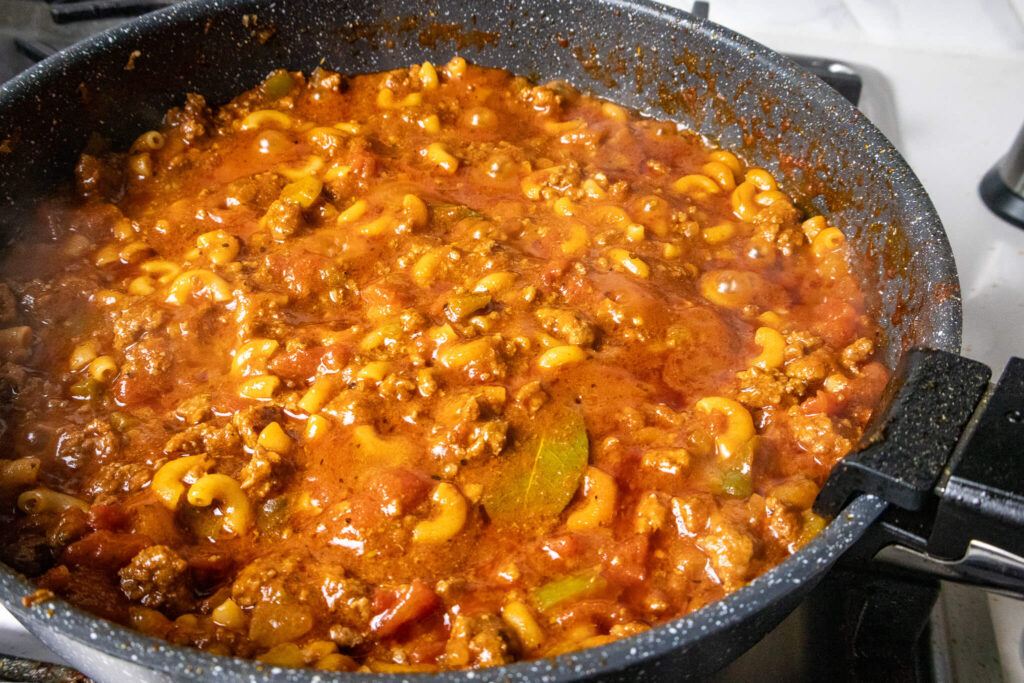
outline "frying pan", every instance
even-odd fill
[[[540,81],[564,79],[589,92],[698,130],[713,143],[738,151],[751,163],[769,169],[807,211],[824,213],[846,233],[872,316],[883,326],[879,349],[890,368],[913,346],[955,352],[960,348],[961,294],[949,246],[936,212],[913,172],[878,130],[836,93],[776,53],[721,26],[645,0],[488,0],[474,4],[435,0],[289,0],[195,0],[136,20],[55,55],[0,88],[0,227],[8,239],[17,240],[33,200],[68,180],[77,155],[94,131],[121,148],[159,123],[165,110],[180,103],[185,92],[200,92],[214,106],[255,85],[273,68],[310,71],[319,65],[343,72],[379,71],[426,60],[441,64],[457,54],[484,66],[505,68]],[[587,677],[615,680],[706,675],[734,659],[776,625],[888,507],[882,496],[863,494],[839,500],[841,509],[822,533],[792,557],[738,591],[687,616],[641,634],[594,649],[482,671],[439,673],[437,680],[464,681],[481,677],[508,680],[564,680]],[[85,613],[59,600],[25,608],[20,599],[33,589],[25,579],[0,564],[0,599],[29,630],[78,669],[99,680],[174,680],[204,676],[293,681],[322,681],[324,672],[272,668],[256,662],[213,656],[146,637]],[[359,679],[398,680],[394,675],[358,674]]]

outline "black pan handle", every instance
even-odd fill
[[[943,351],[917,348],[906,354],[885,392],[882,411],[869,427],[857,451],[837,464],[814,506],[819,513],[834,516],[853,494],[869,493],[888,501],[892,509],[883,522],[890,544],[878,554],[878,559],[918,572],[1024,596],[1024,359],[1012,358],[996,386],[988,387],[991,371],[984,364]]]

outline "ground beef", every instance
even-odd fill
[[[114,346],[116,350],[122,351],[139,340],[142,334],[153,331],[163,326],[166,320],[166,313],[155,305],[145,301],[135,301],[114,310]]]
[[[755,551],[753,538],[743,530],[722,522],[709,533],[700,538],[699,545],[705,552],[715,573],[728,592],[741,587],[749,577],[749,567]]]
[[[309,597],[310,592],[297,581],[296,570],[300,563],[298,558],[292,555],[268,555],[255,560],[240,571],[232,585],[231,592],[232,599],[241,607],[250,607],[262,602],[279,603],[290,602],[296,599],[302,601]]]
[[[462,423],[444,433],[442,437],[435,442],[431,450],[437,457],[449,460],[472,460],[483,455],[497,455],[502,451],[507,439],[508,422],[501,420],[491,420],[477,423]]]
[[[123,175],[119,164],[111,164],[96,156],[88,154],[82,154],[75,169],[76,188],[81,197],[99,197],[110,199],[117,194],[121,186]]]
[[[235,321],[238,327],[237,336],[238,342],[242,343],[254,337],[263,336],[274,338],[283,337],[290,333],[289,328],[281,311],[281,307],[288,302],[288,296],[267,292],[239,292],[236,297]]]
[[[370,586],[358,578],[346,574],[344,570],[340,568],[325,571],[320,582],[320,595],[324,600],[331,617],[335,622],[329,631],[331,639],[341,647],[352,648],[363,643],[371,615],[371,600],[372,592]]]
[[[190,454],[209,453],[214,455],[235,453],[240,448],[242,443],[237,430],[234,425],[230,423],[220,426],[208,422],[189,427],[171,437],[165,444],[163,449],[164,453],[186,453]]]
[[[172,365],[172,356],[166,340],[156,336],[147,335],[125,350],[125,362],[122,366],[122,373],[132,375],[158,376],[168,372]]]
[[[175,409],[175,414],[189,425],[196,425],[206,420],[211,416],[212,406],[211,395],[208,393],[202,393],[183,400]]]
[[[536,112],[546,115],[551,115],[556,114],[560,111],[563,99],[562,95],[553,88],[546,85],[539,85],[531,88],[525,88],[519,92],[519,96],[520,100],[531,107]]]
[[[275,240],[282,241],[294,234],[300,228],[302,221],[302,212],[298,204],[279,200],[272,203],[263,218],[263,224],[268,229]]]
[[[127,348],[124,353],[125,360],[121,366],[120,372],[113,386],[115,396],[122,404],[133,405],[145,402],[163,393],[169,388],[172,379],[170,371],[172,367],[173,353],[170,343],[166,338],[147,333],[138,341]]]
[[[150,608],[160,607],[172,613],[180,613],[188,610],[194,600],[187,562],[168,546],[156,545],[144,549],[134,556],[129,564],[119,570],[120,586],[122,592],[129,599]]]
[[[273,172],[266,172],[237,179],[229,183],[225,191],[225,199],[230,201],[229,205],[242,205],[250,207],[257,213],[263,213],[271,202],[275,200],[279,194],[284,182],[282,178]]]
[[[241,471],[240,476],[242,481],[241,486],[251,498],[260,499],[265,498],[278,482],[279,477],[275,477],[275,471],[280,469],[282,459],[280,455],[261,447],[257,447],[256,451]]]
[[[115,459],[120,448],[120,437],[106,420],[96,419],[84,427],[78,426],[67,426],[60,429],[58,435],[57,458],[71,469],[76,470],[86,464],[101,463]]]
[[[580,187],[581,177],[579,166],[576,162],[571,162],[556,170],[545,174],[543,178],[543,186],[540,191],[541,198],[548,200],[563,196],[578,200],[584,193]]]
[[[814,455],[819,461],[828,466],[848,453],[852,446],[850,440],[835,431],[835,427],[827,415],[806,415],[795,405],[788,412],[793,438],[801,449]]]
[[[24,367],[19,364],[4,362],[0,364],[0,399],[6,402],[14,399],[27,386],[30,381],[30,377]]]
[[[435,440],[430,450],[438,457],[452,460],[473,459],[483,455],[498,455],[504,447],[507,439],[508,422],[499,417],[505,401],[505,391],[496,392],[486,390],[456,397],[444,406],[439,413],[434,431]]]
[[[383,406],[383,402],[380,396],[358,389],[345,389],[338,393],[323,410],[324,414],[338,420],[345,425],[372,423]]]
[[[819,382],[825,378],[830,367],[831,355],[824,349],[817,349],[811,353],[788,362],[785,367],[786,375],[796,380],[808,383]]]
[[[218,653],[231,652],[242,657],[251,657],[256,654],[255,647],[245,639],[244,634],[218,625],[206,618],[194,622],[190,620],[175,621],[167,632],[162,637],[177,645],[194,647],[205,651]]]
[[[807,331],[799,330],[788,333],[785,338],[786,346],[784,354],[787,362],[805,355],[809,352],[820,347],[822,343],[822,338]]]
[[[584,318],[579,312],[550,308],[541,308],[536,311],[536,316],[544,329],[553,335],[571,344],[581,346],[592,346],[595,336],[595,326]]]
[[[350,649],[356,648],[364,643],[366,639],[362,630],[353,628],[344,624],[336,624],[331,626],[328,632],[330,640],[339,646],[339,648]]]
[[[497,666],[509,663],[514,658],[509,650],[509,637],[504,624],[496,615],[488,614],[470,617],[460,614],[454,618],[449,639],[446,645],[446,656],[448,665],[478,667]]]
[[[542,387],[540,381],[532,381],[521,387],[516,393],[514,399],[515,405],[522,409],[530,416],[535,415],[546,402],[549,397]]]
[[[385,378],[379,385],[378,391],[382,398],[397,401],[408,401],[416,395],[418,389],[416,382],[398,373],[393,373]]]
[[[765,502],[767,528],[771,536],[784,548],[788,549],[795,545],[800,538],[801,528],[799,516],[791,510],[775,497],[769,496]]]
[[[151,468],[139,463],[109,463],[102,466],[86,488],[86,493],[93,498],[93,503],[102,503],[116,500],[116,494],[140,492],[150,481],[153,473]]]
[[[335,72],[331,72],[317,67],[310,76],[308,80],[308,87],[320,90],[324,90],[336,92],[340,91],[342,80],[341,75]]]
[[[280,420],[282,415],[280,407],[274,406],[264,406],[260,405],[247,408],[236,413],[232,418],[232,422],[245,445],[251,449],[256,449],[259,434],[272,422]]]
[[[786,399],[800,398],[806,390],[806,382],[790,377],[775,369],[765,370],[755,367],[736,373],[740,384],[740,389],[737,397],[740,402],[752,408],[762,408],[782,403]]]
[[[37,527],[30,527],[26,525],[17,531],[17,543],[4,543],[0,549],[0,560],[19,572],[32,577],[38,576],[53,566],[55,553],[44,530]]]
[[[183,107],[171,109],[166,116],[166,123],[176,127],[181,139],[186,143],[191,143],[206,134],[211,125],[211,114],[202,95],[191,93],[186,95],[186,101]]]
[[[59,281],[35,279],[24,283],[19,290],[15,290],[22,310],[26,316],[43,325],[57,326],[68,321],[79,325],[83,311],[89,307],[90,292],[95,291],[99,285],[96,279],[74,275],[65,275]]]
[[[855,374],[860,374],[857,366],[869,360],[874,350],[874,345],[870,339],[862,337],[858,339],[842,350],[840,357],[842,365]]]

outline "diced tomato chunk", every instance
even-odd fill
[[[93,530],[124,531],[130,526],[130,519],[126,512],[119,506],[98,504],[93,504],[89,510],[89,525]]]
[[[622,585],[627,586],[640,584],[646,579],[647,573],[646,567],[649,544],[649,537],[645,535],[639,535],[605,548],[601,552],[603,563],[603,575],[607,578]]]
[[[829,300],[816,306],[816,318],[818,322],[813,326],[813,330],[823,338],[826,343],[834,347],[840,347],[848,345],[856,338],[858,327],[858,315],[853,306],[848,303],[836,300]]]
[[[373,316],[378,317],[389,315],[397,315],[408,303],[407,299],[399,288],[390,285],[386,283],[379,283],[363,289],[361,294],[364,302]]]
[[[576,568],[582,550],[578,539],[574,536],[566,535],[547,539],[537,547],[537,552],[535,556],[538,560],[540,568],[545,572],[557,574]]]
[[[860,376],[853,378],[850,383],[849,392],[849,400],[852,405],[869,408],[874,406],[878,396],[882,393],[889,380],[889,373],[881,363],[875,362],[869,362],[862,367]]]
[[[125,566],[138,552],[152,544],[150,539],[139,534],[119,533],[101,529],[91,533],[67,547],[59,560],[70,567],[90,567],[113,571]]]
[[[621,604],[616,600],[600,598],[595,598],[576,601],[567,601],[553,616],[553,621],[561,627],[568,629],[581,624],[592,624],[601,629],[607,629],[616,624],[624,623],[632,620],[634,616],[629,608]]]
[[[308,381],[315,375],[325,351],[325,347],[318,346],[292,350],[275,356],[268,365],[269,371],[275,375],[293,381]]]
[[[803,401],[801,405],[804,414],[809,415],[819,415],[817,414],[831,415],[835,414],[840,406],[839,402],[835,396],[829,393],[819,390],[815,395]]]
[[[135,375],[122,372],[113,383],[112,388],[114,396],[121,405],[132,406],[143,404],[158,396],[167,389],[168,384],[164,378],[150,375]]]
[[[273,253],[266,257],[266,263],[269,270],[277,275],[290,292],[299,296],[306,296],[314,292],[331,288],[340,285],[340,268],[331,258],[305,250],[299,250],[294,253],[286,254]]]
[[[373,616],[370,626],[372,631],[379,636],[384,637],[393,635],[404,625],[425,616],[435,609],[439,602],[437,595],[425,584],[417,580],[407,586],[393,593],[393,602],[383,611]],[[379,602],[375,599],[375,606]]]
[[[562,284],[562,278],[564,273],[570,262],[568,259],[563,258],[558,260],[552,260],[541,274],[541,281],[547,287],[556,287]]]
[[[367,485],[368,493],[384,514],[400,514],[414,507],[424,500],[428,491],[432,484],[431,480],[421,473],[402,468],[392,468],[377,472],[370,479]]]
[[[207,588],[213,587],[224,581],[235,566],[235,561],[232,556],[220,553],[212,553],[188,557],[188,564],[191,575],[197,586]]]
[[[314,346],[305,348],[295,349],[275,356],[269,364],[269,370],[275,375],[293,381],[310,381],[315,377],[321,365],[326,361],[330,366],[341,367],[347,362],[351,355],[347,347],[339,343],[325,346]]]
[[[42,588],[47,589],[63,596],[79,607],[107,619],[122,622],[127,615],[126,604],[118,588],[108,572],[94,568],[76,568],[70,572],[66,565],[58,565],[39,578],[38,584]]]

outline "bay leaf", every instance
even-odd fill
[[[517,440],[512,452],[485,491],[482,502],[487,513],[494,522],[505,525],[535,521],[556,516],[567,506],[579,486],[588,463],[589,441],[583,417],[574,409],[561,406],[554,406],[538,415],[527,433]]]

